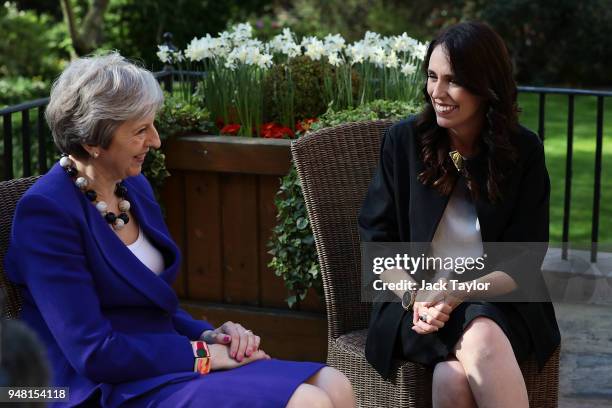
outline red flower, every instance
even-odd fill
[[[237,135],[241,127],[241,125],[237,124],[229,124],[220,129],[220,133],[223,135]]]
[[[261,132],[262,137],[267,138],[273,137],[273,134],[278,125],[272,122],[270,122],[262,125],[261,126]]]
[[[278,129],[278,132],[282,135],[281,138],[282,138],[285,136],[291,138],[295,136],[294,132],[289,128],[287,127],[282,127]]]
[[[288,127],[283,127],[276,123],[270,122],[262,125],[261,128],[261,136],[265,138],[274,138],[281,139],[286,137],[291,138],[295,136],[294,132]]]

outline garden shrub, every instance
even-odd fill
[[[286,79],[286,67],[290,70],[295,93],[294,112],[296,120],[316,117],[323,113],[327,108],[321,91],[323,72],[321,63],[304,56],[300,56],[292,59],[287,65],[286,63],[273,65],[268,74],[264,83],[264,122],[276,122],[281,123],[281,116],[279,103],[279,99],[276,95],[280,92],[286,92],[287,83]],[[286,123],[285,125],[295,125]]]
[[[192,101],[188,101],[178,94],[172,94],[166,93],[164,103],[156,118],[156,127],[162,139],[184,135],[191,133],[204,134],[209,134],[214,129],[214,125],[210,119],[210,114],[201,101],[195,96]]]

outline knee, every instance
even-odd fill
[[[445,406],[461,407],[468,406],[472,399],[471,391],[466,374],[460,362],[455,360],[440,362],[435,367],[432,382],[432,399],[434,406],[447,407]]]
[[[479,361],[490,361],[499,353],[505,353],[509,345],[511,350],[510,342],[501,328],[491,319],[484,317],[478,317],[469,324],[460,339],[457,343],[454,350],[457,359],[463,363]]]
[[[330,398],[326,392],[315,386],[308,384],[301,384],[295,391],[291,397],[287,405],[287,408],[302,408],[306,407],[319,408],[334,408],[333,404]]]
[[[326,367],[322,370],[327,370],[326,377],[329,378],[329,384],[324,388],[335,404],[334,405],[343,407],[354,406],[354,395],[352,385],[348,379],[343,373],[336,369],[331,367]]]

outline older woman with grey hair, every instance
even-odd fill
[[[46,347],[53,373],[53,385],[69,387],[69,406],[93,404],[105,407],[128,406],[230,406],[273,407],[277,406],[338,407],[355,406],[352,388],[346,377],[336,370],[319,363],[272,360],[260,347],[260,338],[239,324],[227,322],[217,328],[204,321],[194,319],[180,308],[171,284],[179,270],[180,254],[167,229],[149,183],[140,173],[147,152],[160,147],[160,140],[154,125],[154,118],[163,101],[163,92],[150,72],[127,61],[117,53],[74,60],[54,84],[46,114],[56,145],[63,154],[59,162],[24,195],[17,206],[6,267],[10,279],[20,287],[24,300],[21,318],[39,335]]]

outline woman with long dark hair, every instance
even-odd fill
[[[543,146],[537,135],[518,124],[517,90],[510,58],[504,42],[487,24],[465,21],[441,31],[430,43],[424,63],[426,79],[424,109],[420,114],[393,125],[383,139],[380,163],[367,194],[359,217],[360,235],[363,242],[421,242],[429,244],[430,255],[439,256],[455,252],[463,256],[482,256],[488,243],[523,243],[510,259],[504,259],[490,266],[486,274],[474,276],[471,282],[486,285],[491,290],[470,292],[441,288],[433,299],[417,288],[394,291],[398,301],[376,303],[373,309],[366,349],[367,360],[385,377],[390,376],[392,359],[400,358],[434,367],[433,384],[433,403],[435,407],[528,407],[528,396],[519,363],[534,356],[541,367],[560,343],[560,336],[552,304],[542,300],[544,289],[536,301],[529,302],[521,293],[530,288],[545,288],[539,271],[548,241],[550,183],[545,164]],[[382,274],[384,280],[416,279],[401,269],[389,269]],[[536,248],[525,243],[544,243]]]

